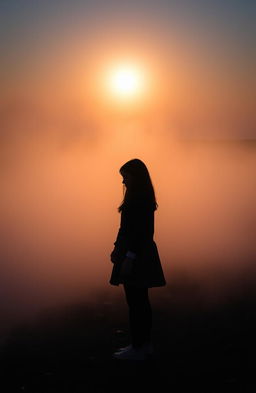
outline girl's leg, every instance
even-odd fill
[[[137,348],[151,341],[152,317],[152,312],[148,294],[148,288],[139,288],[129,285],[124,284],[124,288],[127,302],[129,309],[129,317],[131,338],[133,347]]]

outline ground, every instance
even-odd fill
[[[100,294],[91,302],[86,301],[51,309],[39,320],[33,323],[20,325],[15,328],[1,348],[2,371],[3,375],[1,379],[2,392],[56,393],[105,392],[143,392],[148,390],[163,393],[188,393],[192,392],[203,393],[226,393],[231,392],[252,393],[256,392],[256,384],[253,377],[255,373],[256,362],[249,361],[255,329],[255,320],[253,315],[255,307],[255,299],[241,296],[236,299],[211,306],[189,300],[178,301],[174,296],[168,296],[168,291],[156,289],[152,297],[152,304],[154,312],[153,328],[152,332],[155,354],[145,362],[135,362],[112,359],[112,353],[119,347],[129,343],[127,312],[124,301],[120,296],[120,291],[113,291],[111,296]]]

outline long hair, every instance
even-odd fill
[[[130,185],[126,189],[123,200],[121,204],[118,208],[118,212],[121,212],[126,206],[136,204],[136,203],[147,204],[151,206],[153,210],[156,210],[158,206],[156,199],[153,185],[150,177],[149,172],[145,164],[141,160],[137,159],[131,159],[122,166],[119,171],[121,173],[122,172],[126,173],[130,175],[131,181]]]

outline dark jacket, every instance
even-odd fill
[[[112,253],[114,253],[117,260],[114,264],[110,280],[110,284],[117,285],[124,282],[119,278],[119,273],[122,262],[125,258],[127,250],[135,253],[136,257],[133,262],[133,270],[130,278],[125,280],[125,283],[129,283],[136,286],[143,287],[156,287],[163,286],[166,284],[158,252],[157,246],[153,239],[154,231],[154,208],[150,205],[144,202],[131,205],[125,206],[121,213],[121,221],[119,229]]]

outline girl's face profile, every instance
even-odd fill
[[[122,182],[126,187],[127,189],[130,186],[131,182],[131,176],[130,174],[125,172],[121,172],[122,178],[123,176],[123,180]]]

